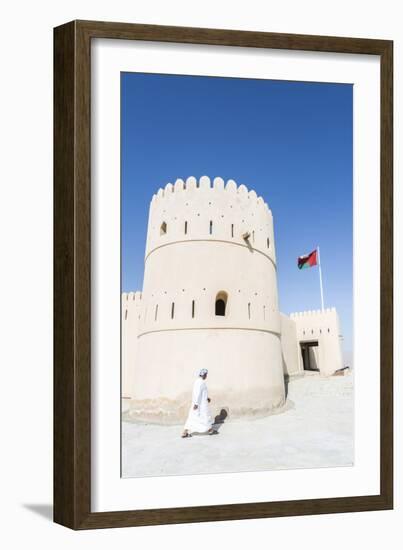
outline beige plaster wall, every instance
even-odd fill
[[[343,362],[340,339],[341,335],[339,319],[335,308],[328,308],[323,311],[319,310],[293,313],[289,316],[296,323],[297,342],[318,340],[318,348],[315,352],[320,372],[325,375],[331,375],[337,370],[343,368]],[[301,370],[303,369],[302,358],[300,352],[298,355]]]
[[[131,415],[135,418],[165,423],[184,421],[190,407],[192,386],[200,368],[208,368],[209,373],[207,381],[213,413],[218,414],[222,408],[226,408],[232,416],[265,414],[284,403],[284,391],[280,341],[278,335],[266,332],[218,329],[210,330],[197,329],[178,331],[166,331],[145,334],[139,338],[139,356],[134,372],[133,397]],[[140,368],[146,364],[148,368]]]
[[[132,394],[134,366],[136,361],[138,328],[139,318],[141,314],[142,298],[141,292],[130,292],[128,293],[122,293],[121,302],[121,336],[122,340],[121,357],[122,365],[121,370],[122,398],[131,398]]]
[[[284,375],[293,375],[302,372],[301,365],[299,359],[299,344],[297,340],[296,322],[283,314],[280,314],[281,328],[281,336],[282,356]]]

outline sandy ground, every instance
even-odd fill
[[[165,426],[122,422],[122,477],[135,477],[267,470],[347,466],[353,464],[353,375],[341,377],[323,378],[311,375],[291,380],[288,385],[287,406],[285,412],[260,419],[243,419],[233,420],[229,417],[217,427],[219,431],[218,435],[202,435],[184,439],[180,438],[181,426]],[[219,413],[212,407],[213,414]]]

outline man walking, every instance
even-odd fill
[[[182,436],[183,438],[190,437],[193,432],[201,433],[216,434],[218,432],[212,428],[213,422],[209,405],[210,401],[208,394],[207,386],[205,381],[207,377],[208,370],[204,368],[199,371],[198,376],[194,383],[192,395],[192,402]]]

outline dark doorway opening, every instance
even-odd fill
[[[220,299],[217,299],[215,305],[215,315],[218,316],[225,316],[225,304],[224,300]]]
[[[215,315],[218,316],[225,316],[226,314],[226,309],[228,296],[226,292],[222,291],[221,291],[216,295],[215,306]]]
[[[303,368],[307,371],[320,371],[319,367],[318,356],[314,348],[318,348],[318,341],[311,341],[307,342],[301,342],[300,345],[303,363]]]

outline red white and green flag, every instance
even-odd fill
[[[318,265],[318,252],[316,248],[315,250],[310,253],[309,254],[298,257],[298,267],[299,269],[303,269],[311,267]]]
[[[311,267],[318,266],[319,275],[320,289],[321,300],[322,312],[324,309],[324,305],[323,290],[322,277],[320,256],[319,245],[317,248],[310,253],[302,256],[298,257],[297,264],[299,269],[303,269]]]

